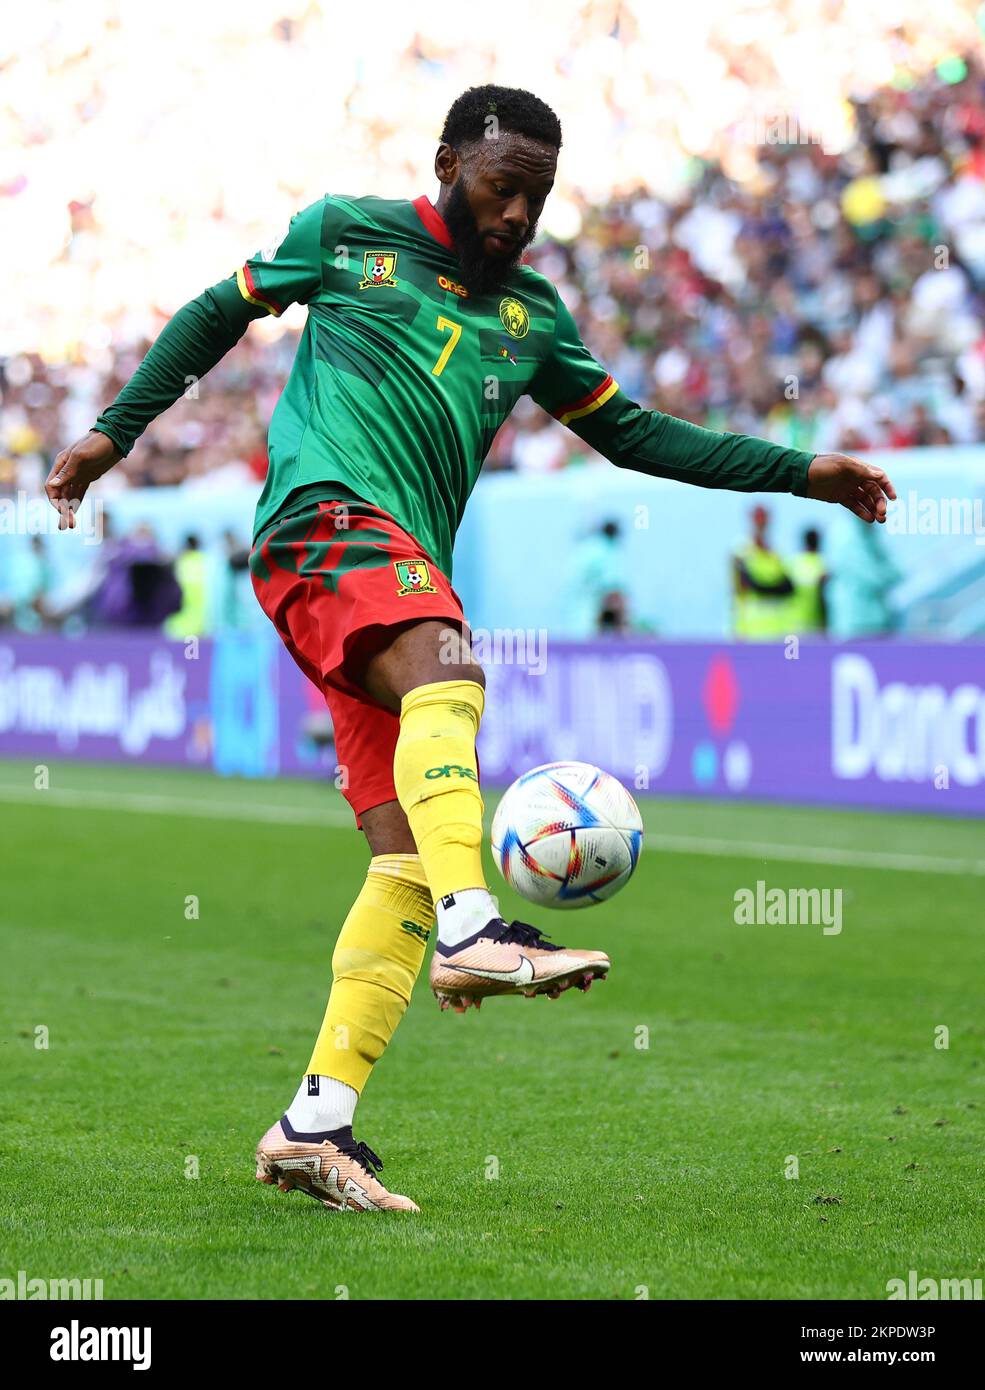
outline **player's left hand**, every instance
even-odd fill
[[[808,470],[807,497],[843,505],[867,523],[877,522],[884,523],[887,515],[887,500],[896,500],[896,492],[888,476],[883,469],[842,454],[818,454],[811,463]]]

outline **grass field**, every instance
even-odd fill
[[[647,848],[634,881],[615,902],[580,914],[527,914],[558,940],[610,949],[613,975],[586,996],[488,1002],[480,1014],[440,1014],[425,980],[360,1105],[355,1132],[386,1158],[385,1182],[420,1202],[420,1217],[338,1217],[299,1194],[284,1196],[254,1183],[252,1148],[293,1095],[324,1008],[334,935],[362,880],[367,854],[336,792],[304,783],[244,784],[184,772],[53,764],[49,791],[36,791],[26,763],[0,763],[3,956],[0,1276],[103,1278],[106,1298],[337,1298],[342,1285],[352,1298],[639,1298],[884,1298],[892,1276],[982,1277],[985,1271],[981,1198],[985,1144],[985,1013],[981,978],[985,852],[980,824],[785,808],[646,801]],[[843,889],[843,928],[735,925],[733,894],[761,879],[772,886]],[[504,915],[519,915],[521,903],[503,888]],[[185,919],[187,896],[199,897],[199,920]],[[799,1160],[799,1180],[785,1177],[789,1155]],[[934,1047],[938,1026],[949,1029],[949,1047]]]

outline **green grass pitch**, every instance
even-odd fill
[[[244,784],[192,773],[51,763],[50,790],[34,790],[32,767],[0,764],[3,962],[0,1276],[103,1278],[106,1298],[757,1298],[884,1299],[890,1277],[983,1277],[981,1202],[985,1122],[981,824],[749,805],[643,801],[649,843],[632,884],[613,902],[582,913],[525,913],[558,940],[610,949],[612,977],[585,996],[487,1002],[481,1013],[440,1014],[422,975],[408,1014],[361,1100],[355,1132],[385,1157],[384,1181],[420,1202],[420,1217],[340,1217],[297,1193],[285,1196],[253,1181],[253,1145],[292,1097],[325,1005],[335,933],[362,880],[367,852],[335,790],[302,783]],[[736,926],[733,895],[761,879],[772,886],[842,888],[843,932],[825,937],[818,926]],[[523,915],[520,901],[498,884],[505,915]],[[188,896],[199,898],[198,920],[185,918]]]

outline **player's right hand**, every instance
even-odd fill
[[[57,455],[45,483],[46,496],[59,513],[59,530],[74,529],[76,512],[90,484],[107,472],[122,456],[113,441],[100,431],[91,430],[88,434]]]

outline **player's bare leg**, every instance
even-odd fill
[[[375,854],[412,843],[419,854],[435,904],[438,934],[431,970],[431,986],[442,1007],[461,1011],[491,995],[557,996],[572,985],[586,991],[595,978],[604,978],[611,964],[603,952],[564,949],[524,922],[506,923],[486,883],[481,857],[483,803],[479,792],[475,740],[484,705],[484,677],[464,637],[441,620],[426,620],[403,627],[365,664],[361,684],[373,698],[400,714],[401,728],[393,767],[398,800],[377,808],[362,820]]]
[[[362,828],[373,856],[400,853],[417,854],[417,849],[406,815],[397,800],[391,800],[362,813]]]

